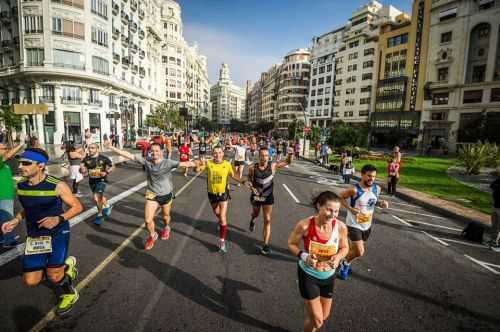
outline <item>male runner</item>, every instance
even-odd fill
[[[93,143],[89,145],[89,155],[83,159],[80,168],[81,173],[84,173],[87,169],[89,178],[89,184],[95,201],[97,206],[98,212],[96,219],[94,220],[94,224],[98,226],[103,222],[103,217],[107,217],[110,215],[112,207],[107,204],[107,200],[104,195],[105,188],[107,183],[107,177],[114,169],[112,162],[107,156],[99,153],[99,148],[97,144]]]
[[[187,139],[185,139],[183,143],[179,148],[178,150],[179,152],[179,160],[182,162],[189,162],[189,161],[193,154],[191,148],[189,147],[189,143]],[[187,177],[188,169],[188,167],[184,167],[184,176]]]
[[[49,159],[47,154],[43,149],[33,148],[27,150],[21,155],[19,169],[24,178],[17,186],[17,193],[23,209],[10,221],[2,225],[2,233],[11,233],[24,218],[26,222],[27,236],[24,256],[22,261],[23,273],[23,282],[30,287],[37,286],[42,280],[45,274],[50,281],[61,289],[60,301],[57,306],[57,314],[63,314],[69,312],[78,299],[79,295],[72,285],[78,274],[75,257],[68,255],[70,232],[70,226],[68,220],[81,213],[83,209],[79,201],[73,194],[70,188],[61,180],[45,174],[45,168]],[[63,211],[63,204],[69,207],[68,211]]]
[[[349,252],[342,264],[339,271],[339,277],[344,280],[347,280],[349,274],[353,272],[350,265],[355,258],[363,256],[365,252],[365,242],[368,240],[371,230],[373,215],[376,205],[382,208],[388,208],[388,202],[378,198],[381,191],[380,187],[374,183],[376,176],[376,170],[375,166],[367,164],[361,170],[361,179],[359,183],[346,189],[340,194],[342,206],[347,209],[347,214],[346,223],[348,227],[348,235],[351,242]],[[345,200],[349,199],[349,203]]]
[[[261,207],[263,212],[264,225],[263,230],[263,239],[264,243],[261,249],[261,252],[264,256],[270,254],[270,250],[269,246],[271,231],[271,222],[272,208],[274,203],[273,186],[273,179],[275,174],[278,169],[285,167],[290,164],[293,158],[293,151],[288,151],[288,153],[286,161],[272,162],[270,159],[269,152],[267,148],[264,147],[259,150],[259,162],[249,167],[248,179],[252,184],[252,190],[253,192],[250,197],[250,201],[252,206],[251,222],[250,220],[249,230],[253,233],[255,226],[255,219],[258,217]]]
[[[202,162],[205,162],[206,158],[207,151],[208,149],[208,145],[206,141],[205,137],[201,137],[199,144],[199,157]]]
[[[213,160],[208,160],[202,167],[202,169],[207,171],[207,185],[208,197],[213,211],[219,223],[219,252],[224,253],[228,251],[225,243],[225,239],[227,234],[227,218],[228,200],[230,199],[229,190],[229,176],[239,183],[247,183],[235,173],[231,165],[228,161],[223,159],[224,153],[223,148],[217,145],[212,151]]]
[[[173,197],[172,171],[179,167],[198,167],[200,163],[190,161],[180,162],[169,159],[165,159],[160,145],[156,143],[150,144],[151,154],[151,160],[145,160],[143,157],[134,155],[124,150],[113,147],[108,140],[105,144],[107,148],[120,155],[126,158],[139,163],[144,166],[147,176],[148,188],[145,194],[146,199],[144,220],[150,236],[145,240],[145,250],[149,250],[153,248],[154,244],[158,237],[155,227],[154,217],[159,207],[162,209],[164,227],[160,232],[160,238],[163,240],[168,240],[171,232],[170,223],[170,218],[171,205]]]
[[[247,148],[245,147],[243,143],[243,139],[240,139],[237,145],[232,145],[233,148],[235,152],[234,153],[234,163],[235,169],[240,179],[241,177],[242,179],[245,165],[246,153]],[[240,186],[240,184],[237,185]]]

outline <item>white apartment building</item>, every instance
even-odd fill
[[[307,111],[309,118],[309,122],[311,126],[328,127],[332,126],[333,115],[336,110],[334,106],[334,101],[335,61],[335,57],[342,42],[345,28],[341,28],[328,32],[318,37],[314,37],[312,41],[311,52],[311,75]]]
[[[304,101],[307,99],[309,86],[310,70],[310,51],[307,49],[296,49],[285,55],[281,68],[279,78],[279,83],[277,99],[277,129],[282,131],[287,130],[288,126],[294,121],[304,119],[305,109]]]
[[[370,110],[373,106],[377,78],[376,71],[376,63],[378,51],[378,45],[379,27],[383,22],[394,21],[401,11],[391,6],[384,6],[376,1],[371,1],[356,10],[345,26],[342,42],[339,47],[335,60],[335,68],[333,116],[334,121],[340,120],[353,123],[364,123],[368,122]]]
[[[436,149],[447,147],[454,152],[458,143],[476,142],[481,137],[494,141],[500,141],[500,1],[494,0],[463,1],[459,0],[436,0],[432,2],[427,71],[427,97],[424,101],[421,128],[423,133],[421,139],[423,148],[431,147]]]
[[[166,86],[165,97],[168,102],[176,103],[182,106],[186,106],[193,116],[198,117],[198,116],[209,117],[209,87],[207,65],[207,58],[199,53],[198,45],[189,46],[183,36],[183,26],[181,12],[181,7],[175,0],[162,0],[163,9],[161,17],[163,29],[162,61],[166,77],[165,88]]]
[[[63,137],[79,143],[84,129],[89,128],[98,142],[104,134],[126,130],[132,134],[143,128],[145,115],[158,104],[164,101],[164,75],[157,69],[161,67],[161,15],[163,1],[157,0],[144,1],[130,0],[119,1],[91,0],[49,0],[29,1],[1,0],[0,5],[0,34],[1,38],[0,61],[0,99],[3,104],[28,103],[46,103],[49,109],[48,115],[25,116],[24,130],[37,134],[41,143],[60,144]]]
[[[262,117],[262,76],[265,74],[261,74],[261,79],[254,83],[250,92],[246,97],[251,100],[247,101],[249,107],[248,116],[248,124],[255,124],[260,121],[261,121]]]
[[[237,86],[231,81],[229,67],[227,64],[223,63],[220,70],[219,81],[210,88],[210,101],[212,109],[212,120],[223,125],[229,125],[231,119],[241,120],[242,115],[245,111],[246,103],[246,99],[245,90],[242,88]]]
[[[281,69],[281,64],[275,64],[263,75],[262,84],[262,113],[261,117],[263,122],[277,122],[277,99],[279,78]]]

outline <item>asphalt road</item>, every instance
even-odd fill
[[[0,252],[0,331],[27,331],[35,327],[48,331],[298,331],[302,330],[303,306],[297,287],[296,259],[289,254],[286,247],[287,238],[296,221],[314,213],[309,201],[315,193],[328,189],[338,191],[344,188],[333,175],[309,163],[298,161],[289,168],[281,170],[275,181],[275,199],[272,235],[272,256],[266,257],[259,255],[262,228],[260,218],[254,233],[247,232],[250,210],[248,189],[232,185],[229,215],[228,254],[217,253],[217,225],[207,200],[205,175],[184,177],[178,172],[174,177],[174,186],[178,194],[173,205],[172,218],[173,232],[169,241],[157,241],[152,251],[143,251],[143,244],[148,233],[142,229],[144,178],[141,168],[130,163],[121,166],[111,175],[107,195],[116,199],[111,217],[99,227],[93,225],[94,214],[73,225],[70,251],[78,260],[80,274],[77,284],[81,288],[80,299],[70,314],[63,317],[53,317],[50,313],[57,300],[48,282],[30,290],[22,284],[20,274],[21,268],[19,256],[7,263],[1,262],[10,252]],[[367,254],[353,264],[354,273],[349,281],[336,280],[333,310],[324,331],[500,331],[500,255],[478,244],[469,243],[460,238],[461,224],[390,196],[390,208],[376,213],[373,231],[367,245]],[[85,195],[81,200],[86,210],[91,209],[90,192],[86,184],[81,188]]]

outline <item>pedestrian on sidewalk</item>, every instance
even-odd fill
[[[399,164],[401,163],[401,154],[399,146],[395,146],[393,150],[393,158],[395,158],[395,162]]]
[[[66,145],[66,152],[69,163],[70,178],[72,181],[72,193],[77,197],[81,197],[81,193],[78,188],[80,183],[84,178],[80,171],[81,162],[85,156],[85,153],[82,148],[76,148],[72,142],[71,142]]]
[[[490,248],[496,252],[500,252],[500,166],[498,166],[496,170],[497,179],[489,186],[492,190],[494,205],[493,209],[491,223],[492,221],[491,232],[490,230],[491,237]]]
[[[328,146],[326,143],[322,143],[320,148],[320,152],[321,164],[325,166],[328,164]]]
[[[399,175],[400,165],[397,161],[397,157],[393,157],[393,158],[389,160],[388,167],[387,166],[388,180],[388,190],[387,190],[389,195],[394,196],[396,193],[396,187],[397,183],[399,180]]]
[[[345,156],[343,169],[342,173],[344,182],[346,184],[350,184],[350,180],[355,170],[352,160],[352,157],[349,151],[346,156]]]

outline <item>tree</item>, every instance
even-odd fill
[[[214,131],[218,129],[218,124],[214,121],[209,120],[208,118],[203,117],[199,119],[198,124],[198,129],[200,129],[204,128],[205,131]]]
[[[259,121],[254,127],[255,131],[262,134],[266,134],[273,129],[274,129],[274,123],[272,122]]]
[[[13,143],[12,130],[14,129],[17,131],[21,130],[22,126],[22,116],[15,114],[10,106],[0,106],[0,122],[3,122],[6,128],[7,141],[10,147]]]
[[[248,126],[247,126],[246,122],[241,121],[236,119],[231,119],[230,124],[231,131],[238,132],[244,132],[248,130]]]
[[[179,114],[179,105],[174,103],[165,103],[156,107],[152,113],[147,116],[146,121],[146,125],[149,127],[155,127],[165,131],[171,129],[184,127],[184,119]]]
[[[337,121],[334,126],[332,130],[330,130],[330,136],[328,139],[328,144],[333,146],[340,147],[348,145],[353,146],[366,146],[368,133],[369,128],[365,125],[355,125],[341,121]]]
[[[302,136],[304,126],[304,122],[301,120],[294,119],[294,121],[289,124],[288,127],[288,139],[290,140],[295,139]]]

